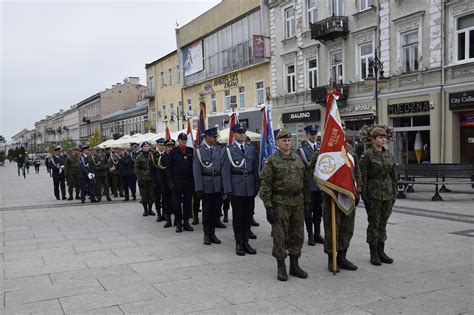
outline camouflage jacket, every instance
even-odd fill
[[[359,165],[360,169],[360,179],[359,184],[361,193],[363,200],[394,200],[396,197],[396,186],[397,180],[395,170],[395,163],[393,157],[384,147],[380,153],[372,147],[364,152],[361,156]]]
[[[67,177],[78,177],[79,175],[79,155],[75,157],[71,155],[70,155],[66,158],[65,163],[65,168]]]
[[[104,154],[94,154],[91,156],[92,166],[92,167],[97,178],[98,177],[103,177],[107,176],[108,165],[107,160],[107,156]]]
[[[107,161],[108,166],[108,170],[110,174],[115,175],[120,175],[118,168],[118,163],[120,159],[120,157],[119,155],[115,153],[111,153],[109,157],[108,158],[108,163]],[[114,170],[111,170],[112,169]]]
[[[306,176],[306,168],[300,156],[293,152],[287,156],[278,151],[269,157],[264,166],[260,179],[260,196],[266,208],[273,207],[274,203],[282,205],[293,206],[303,206],[304,202],[310,202],[310,188]]]
[[[141,152],[137,157],[135,160],[134,165],[134,172],[136,176],[138,181],[151,180],[152,180],[151,173],[150,161],[150,156],[153,152]]]

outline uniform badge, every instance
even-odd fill
[[[240,163],[240,161],[237,161],[237,160],[233,162],[237,165],[241,164]]]

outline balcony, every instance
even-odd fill
[[[155,91],[150,89],[148,89],[144,91],[143,97],[146,99],[154,99],[155,97]]]
[[[317,103],[322,104],[326,104],[326,98],[329,85],[325,85],[327,86],[321,86],[311,89],[311,101]],[[349,95],[349,85],[347,84],[336,84],[335,83],[334,88],[341,92],[341,96],[339,97],[339,101],[346,101]]]
[[[333,16],[324,20],[311,24],[311,38],[317,40],[318,40],[324,44],[326,41],[333,40],[339,37],[343,37],[349,32],[348,23],[348,17],[344,16]]]

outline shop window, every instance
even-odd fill
[[[457,18],[457,28],[456,26],[457,56],[457,61],[465,61],[474,59],[474,14],[471,14]]]
[[[295,10],[292,6],[284,10],[285,22],[285,30],[286,38],[290,38],[294,36],[295,36]]]
[[[287,93],[294,93],[296,90],[296,79],[295,70],[295,66],[294,64],[292,65],[287,65],[286,68],[286,83]]]
[[[396,117],[398,118],[393,118],[393,127],[411,127],[411,117]]]
[[[418,35],[418,31],[410,32],[411,33],[402,34],[402,48],[403,70],[404,72],[408,72],[417,71],[419,68],[419,48]]]
[[[416,116],[412,117],[413,122],[412,125],[415,126],[429,126],[430,124],[430,119],[429,115],[426,115],[422,116]]]
[[[372,43],[366,43],[359,46],[360,58],[360,79],[362,80],[366,78],[369,71],[369,62],[373,57],[373,47]]]

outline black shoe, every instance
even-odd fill
[[[70,198],[66,199],[70,201],[73,200],[72,194],[71,196],[68,197]]]
[[[64,196],[63,195],[62,200],[67,200],[67,198],[68,197]]]
[[[60,198],[58,197],[56,197],[56,200],[60,200]]]
[[[109,200],[109,202],[113,200],[110,198],[112,197],[108,196],[106,198],[108,202]]]
[[[286,269],[286,265],[284,260],[277,260],[277,279],[280,281],[287,281],[288,277],[287,271]]]
[[[316,243],[323,244],[324,244],[324,239],[321,235],[321,234],[318,233],[314,235],[314,239]]]
[[[132,199],[134,201],[136,201],[136,196],[133,196]]]
[[[225,229],[226,227],[226,225],[219,221],[216,223],[216,228],[221,228]]]
[[[148,211],[148,215],[153,216],[155,216],[156,215],[151,208],[151,206]]]
[[[339,250],[337,254],[337,263],[340,269],[348,270],[353,271],[357,270],[358,267],[354,264],[348,260],[347,261],[346,256],[347,250]]]
[[[245,253],[252,254],[250,255],[254,255],[258,252],[255,249],[250,246],[248,242],[244,242],[243,245],[243,246]]]
[[[257,236],[250,230],[248,235],[249,239],[257,239]]]
[[[380,260],[382,263],[391,264],[393,263],[393,259],[387,255],[386,254],[384,251],[384,243],[382,242],[383,243],[379,243],[377,249],[378,249],[378,253]]]
[[[168,228],[172,226],[171,220],[167,220],[164,226],[164,228]]]
[[[80,200],[82,198],[78,195],[76,195],[75,199],[78,200]]]
[[[333,262],[332,258],[332,254],[330,252],[328,255],[328,269],[332,274],[333,272],[333,266],[332,262]],[[336,262],[336,272],[337,274],[340,270],[339,271],[339,267]],[[336,261],[337,263],[337,258]]]
[[[199,219],[197,216],[193,218],[192,225],[196,225],[199,224]]]
[[[315,246],[316,244],[314,237],[315,236],[311,233],[309,233],[308,236],[308,242],[307,242],[309,246]]]
[[[204,235],[203,243],[206,245],[211,245],[212,243],[211,237],[208,235]]]
[[[261,225],[256,221],[255,220],[252,215],[251,222],[251,226],[254,226],[257,227]]]
[[[210,237],[212,243],[217,244],[221,244],[221,240],[217,238],[215,234],[212,234]]]
[[[224,215],[223,222],[227,223],[228,221],[228,210],[224,210]]]
[[[96,202],[101,202],[101,198],[103,197],[98,197],[97,199],[96,197]]]
[[[85,199],[81,199],[81,203],[85,203]]]
[[[92,197],[90,201],[91,203],[95,203],[99,202],[97,199],[93,198]]]
[[[127,196],[126,198],[121,201],[125,201],[123,202],[128,201],[129,201],[129,198]]]
[[[148,212],[147,205],[146,204],[142,204],[142,206],[144,210],[143,214],[141,215],[144,216],[148,216]]]
[[[245,255],[245,251],[243,245],[240,243],[236,245],[236,254],[240,256],[244,256]]]
[[[380,266],[382,263],[379,256],[378,251],[378,245],[376,244],[369,244],[370,254],[370,263],[376,266]]]
[[[298,257],[292,256],[290,256],[290,270],[289,274],[299,278],[307,278],[308,276],[307,272],[301,269],[298,263]]]
[[[120,197],[124,197],[124,194],[122,193],[119,194]]]
[[[173,223],[173,226],[177,226],[177,220],[175,219]]]
[[[183,229],[186,231],[194,231],[194,230],[189,224],[188,220],[187,219],[185,220],[184,221]]]
[[[164,220],[163,216],[159,215],[157,215],[157,219],[156,222],[162,222]]]
[[[180,223],[176,225],[176,231],[177,233],[181,233],[183,231],[182,224]]]
[[[116,192],[113,196],[115,197],[113,198],[117,198],[118,196],[118,194]],[[121,197],[123,197],[122,195]]]

